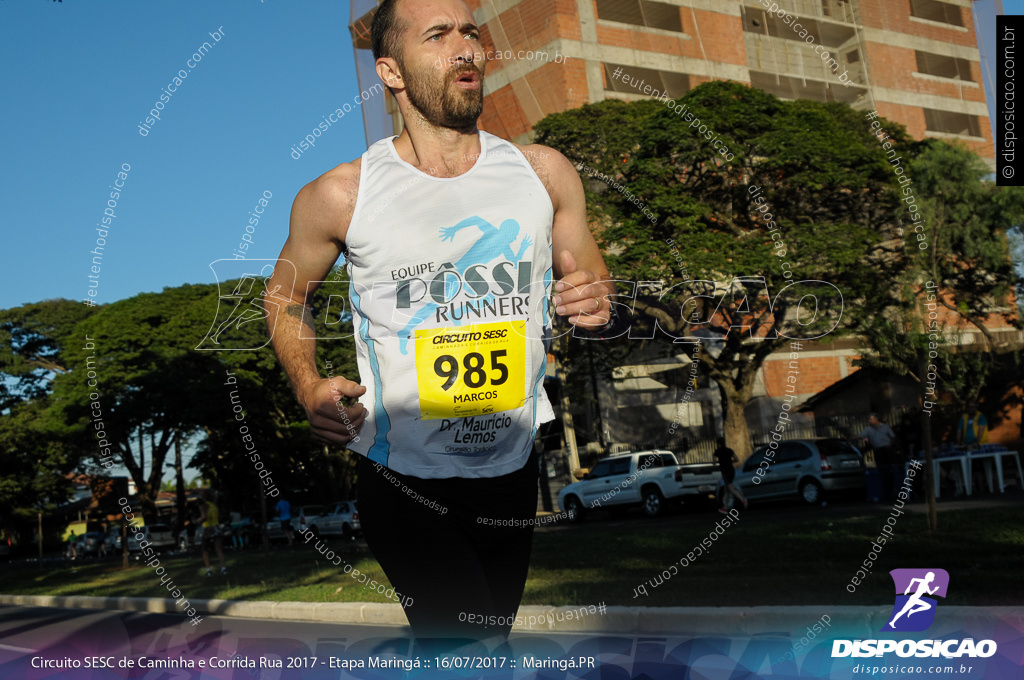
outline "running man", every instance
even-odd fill
[[[904,595],[909,594],[915,583],[919,584],[917,591],[907,600],[903,608],[893,618],[888,625],[889,628],[894,628],[894,623],[906,613],[907,618],[916,613],[931,609],[933,605],[921,599],[925,594],[930,595],[935,593],[939,588],[938,584],[933,588],[929,589],[928,585],[934,581],[935,577],[934,572],[929,571],[924,578],[919,578],[911,579],[905,592]]]
[[[611,279],[588,227],[583,187],[573,165],[557,151],[537,145],[518,146],[476,128],[483,104],[484,52],[472,11],[462,0],[383,0],[374,14],[370,35],[378,75],[393,94],[406,125],[400,135],[374,143],[360,158],[332,169],[303,188],[294,201],[288,237],[268,286],[267,319],[274,347],[316,436],[359,453],[358,500],[364,537],[394,588],[412,603],[405,611],[416,636],[478,638],[508,634],[511,625],[488,628],[466,622],[468,612],[506,616],[520,607],[529,562],[533,525],[499,530],[476,522],[491,512],[526,519],[536,516],[539,465],[532,441],[538,425],[554,418],[542,385],[551,326],[548,304],[575,326],[596,331],[609,321]],[[308,298],[344,250],[349,277],[359,381],[340,376],[320,377]],[[388,478],[376,471],[375,463],[388,469]],[[417,499],[448,509],[443,514]]]

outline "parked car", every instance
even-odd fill
[[[350,541],[362,532],[356,504],[352,501],[339,501],[325,509],[320,506],[304,506],[299,516],[297,530],[302,530],[302,519],[305,518],[305,524],[316,536],[340,536]]]
[[[107,554],[119,554],[122,550],[122,525],[115,525],[109,527],[107,531],[104,535],[103,541],[106,547]]]
[[[137,528],[129,527],[127,543],[129,552],[138,552],[142,550],[137,534],[141,532],[144,536],[143,540],[148,541],[148,546],[156,550],[176,547],[176,541],[171,528],[165,524],[154,523]]]
[[[559,493],[559,506],[566,513],[572,512],[572,521],[583,521],[587,510],[602,508],[617,510],[638,504],[648,516],[657,516],[662,512],[668,500],[686,496],[713,493],[721,477],[711,466],[700,464],[683,466],[679,464],[674,454],[663,449],[613,455],[600,460],[581,481],[566,486]]]
[[[716,461],[691,463],[685,462],[687,454],[677,456],[682,462],[676,467],[675,478],[681,485],[680,495],[689,500],[713,501],[716,493],[722,482],[722,476]]]
[[[807,504],[819,504],[826,495],[841,492],[866,492],[866,468],[864,458],[860,451],[844,440],[832,438],[783,440],[774,451],[767,446],[759,447],[737,472],[735,483],[749,500],[792,497],[802,498]],[[729,509],[736,502],[731,493],[725,503]]]

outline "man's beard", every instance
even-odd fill
[[[440,127],[458,130],[472,129],[482,112],[483,106],[483,73],[474,65],[464,64],[455,67],[440,77],[430,77],[437,70],[432,68],[425,73],[409,72],[406,79],[406,93],[410,102],[430,124]],[[475,72],[479,79],[480,87],[474,90],[453,87],[453,83],[466,72]]]

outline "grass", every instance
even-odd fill
[[[892,583],[886,572],[892,568],[933,567],[946,569],[951,575],[948,604],[981,606],[1024,605],[1024,510],[1012,507],[943,511],[940,516],[941,534],[929,535],[923,514],[911,513],[898,518],[895,539],[884,546],[869,578],[851,595],[845,587],[865,559],[888,514],[888,508],[872,507],[850,517],[812,513],[782,519],[767,513],[747,512],[714,543],[712,549],[657,587],[646,586],[650,596],[633,598],[635,588],[677,562],[705,538],[721,516],[704,513],[674,521],[630,520],[613,524],[603,520],[536,533],[524,604],[564,605],[689,606],[864,605],[892,603]],[[229,576],[204,577],[199,555],[160,558],[168,573],[187,598],[319,602],[389,602],[381,595],[365,587],[311,549],[297,544],[295,550],[227,552]],[[123,570],[118,561],[71,564],[12,564],[0,568],[3,592],[21,594],[162,597],[166,592],[152,568],[138,562]],[[362,543],[345,545],[342,558],[379,582],[387,582],[379,566]]]
[[[657,587],[646,586],[649,596],[633,598],[635,588],[683,558],[709,534],[717,518],[708,517],[702,526],[691,522],[646,531],[641,522],[628,522],[612,535],[599,522],[568,531],[538,534],[524,603],[572,604],[604,601],[610,605],[691,606],[847,605],[891,603],[893,594],[888,569],[927,566],[946,569],[951,574],[949,605],[1019,605],[1024,603],[1024,585],[1018,575],[1024,571],[1024,511],[1013,507],[943,512],[940,517],[941,534],[929,535],[923,514],[907,514],[898,518],[894,539],[884,545],[870,575],[852,595],[845,588],[865,560],[890,510],[877,507],[854,517],[809,518],[783,524],[751,511],[714,543],[711,549]]]

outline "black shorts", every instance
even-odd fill
[[[726,485],[733,483],[735,479],[735,469],[731,464],[722,468],[722,472],[723,482]]]
[[[222,537],[221,535],[219,527],[206,527],[204,526],[202,530],[202,544],[204,548],[211,546],[216,538]]]
[[[291,525],[290,520],[281,520],[281,528],[283,532],[287,533],[293,530]]]
[[[363,456],[358,456],[358,505],[364,538],[397,593],[414,602],[404,611],[416,636],[481,638],[501,632],[507,635],[522,598],[529,565],[538,494],[539,458],[534,451],[521,469],[495,478],[422,479],[386,470],[380,471]],[[509,618],[508,625],[486,627],[466,622],[469,614]],[[521,526],[501,527],[485,525],[484,518],[523,518]]]

